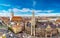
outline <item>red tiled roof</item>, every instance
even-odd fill
[[[4,21],[8,20],[7,21],[11,20],[7,17],[1,17],[1,20],[6,20]]]
[[[12,21],[22,21],[23,20],[22,17],[18,16],[13,16],[12,19]]]
[[[60,19],[57,19],[56,22],[60,22]]]
[[[48,20],[48,18],[40,18],[42,19],[38,19],[41,20]]]

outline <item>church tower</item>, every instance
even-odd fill
[[[13,17],[14,16],[14,12],[12,10],[11,12],[11,16]]]
[[[31,25],[31,36],[33,33],[35,37],[35,14],[33,9],[32,14]]]
[[[14,12],[12,11],[11,10],[10,21],[14,15]]]

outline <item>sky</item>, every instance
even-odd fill
[[[31,16],[32,14],[32,10],[34,10],[36,16],[60,16],[60,0],[0,0],[0,16],[10,16],[11,11],[15,12],[14,13],[14,15],[19,16]]]

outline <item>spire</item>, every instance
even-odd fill
[[[31,36],[33,34],[35,37],[35,15],[34,10],[36,2],[34,0],[33,3],[33,8],[32,15],[31,26]]]
[[[11,9],[11,15],[13,18],[14,14],[14,13]]]
[[[32,12],[32,18],[34,18],[35,17],[34,10]]]
[[[47,29],[52,27],[49,25],[48,24]]]
[[[35,15],[34,10],[32,11],[32,15],[31,26],[31,35],[34,34],[35,37]],[[34,33],[33,33],[33,32],[34,32]]]
[[[51,26],[49,24],[46,29],[46,31],[50,31],[51,30]]]
[[[11,9],[11,12],[10,21],[14,15],[13,9],[12,11]]]
[[[32,25],[35,26],[35,14],[33,9],[32,14]]]

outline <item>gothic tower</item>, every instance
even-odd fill
[[[31,25],[31,36],[33,33],[35,37],[35,16],[34,9],[32,13]]]

